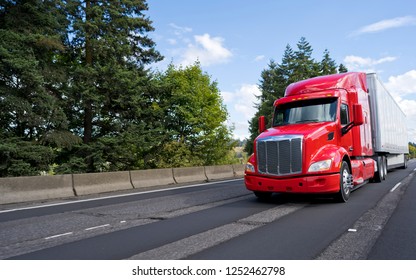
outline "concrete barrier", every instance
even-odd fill
[[[70,197],[116,191],[168,185],[226,179],[235,177],[240,178],[244,176],[244,164],[226,165],[218,166],[157,169],[99,173],[93,173],[66,175],[45,176],[13,177],[0,178],[0,204],[14,203],[41,200]]]
[[[139,188],[143,188],[155,186],[162,186],[166,185],[175,184],[175,181],[173,177],[173,171],[170,167],[166,169],[160,169],[140,170],[130,171],[131,180],[133,187],[137,189]]]
[[[0,178],[0,204],[23,202],[59,198],[73,197],[74,195],[72,184],[72,175],[56,175],[54,176],[36,176],[5,178]]]
[[[240,177],[238,178],[244,177],[245,171],[245,164],[236,164],[232,166],[234,167],[233,168],[235,177]]]
[[[119,172],[109,172],[97,173],[75,174],[73,176],[74,183],[74,187],[77,196],[81,195],[94,194],[116,191],[124,190],[133,189],[130,179],[129,171],[121,171]]]
[[[222,179],[233,178],[234,177],[234,173],[233,166],[231,165],[219,165],[217,166],[206,166],[205,169],[205,173],[209,181],[210,180],[218,180]]]
[[[205,171],[203,166],[199,167],[192,167],[178,168],[174,168],[173,171],[174,178],[177,183],[184,183],[195,182],[200,181],[198,182],[206,181],[208,180],[205,174]]]

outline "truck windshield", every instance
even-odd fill
[[[317,99],[297,101],[279,105],[276,107],[274,115],[273,126],[279,126],[291,124],[305,123],[318,122],[331,122],[336,120],[337,98],[326,98],[324,99]]]

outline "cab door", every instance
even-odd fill
[[[347,103],[343,102],[341,102],[340,109],[340,121],[341,129],[349,124],[351,119],[350,116],[350,111],[351,109]],[[352,130],[350,130],[345,134],[343,136],[341,132],[341,138],[340,145],[347,151],[350,156],[352,156],[353,150],[353,145]]]

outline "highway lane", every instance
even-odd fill
[[[0,258],[29,259],[224,259],[312,259],[316,258],[345,233],[365,214],[375,208],[384,197],[389,194],[393,186],[407,177],[416,166],[416,162],[411,162],[407,170],[396,170],[388,173],[388,179],[380,184],[368,184],[353,193],[348,204],[335,203],[326,197],[276,195],[268,202],[259,201],[245,189],[242,180],[205,184],[188,188],[153,192],[74,203],[0,213]],[[326,258],[340,258],[332,253]]]
[[[65,200],[61,204],[55,204],[49,207],[45,205],[39,205],[27,206],[20,210],[9,209],[0,214],[3,221],[0,225],[0,258],[6,258],[11,256],[58,245],[65,243],[111,232],[148,224],[170,219],[176,216],[182,216],[189,213],[196,212],[223,204],[250,197],[251,193],[242,187],[242,179],[216,183],[210,183],[172,190],[141,193],[136,193],[130,196],[112,196],[107,199],[100,197],[74,203],[68,204]],[[254,208],[262,207],[258,204],[253,203]]]

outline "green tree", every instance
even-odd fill
[[[412,158],[416,158],[416,144],[414,143],[409,142],[409,157]]]
[[[348,69],[342,64],[340,64],[338,68],[338,72],[340,73],[344,73],[348,72]]]
[[[160,100],[159,104],[164,113],[164,122],[166,134],[170,137],[164,142],[162,150],[158,151],[155,157],[157,167],[170,167],[204,165],[212,165],[226,163],[228,154],[235,144],[231,136],[231,131],[224,124],[228,115],[225,107],[222,102],[219,90],[216,82],[211,80],[210,76],[202,71],[198,62],[190,66],[177,68],[171,64],[165,73],[159,75],[159,79],[158,83],[164,87],[164,95]]]
[[[313,50],[311,46],[305,37],[301,37],[301,38],[297,44],[297,49],[294,53],[294,58],[293,56],[294,61],[292,65],[293,69],[292,73],[289,79],[291,82],[295,82],[320,75],[320,65],[312,57]]]
[[[69,23],[67,40],[68,52],[64,58],[70,77],[67,84],[67,101],[66,112],[69,117],[70,129],[83,138],[83,143],[74,150],[65,150],[59,155],[60,172],[70,172],[72,167],[79,168],[79,172],[89,172],[143,167],[143,154],[149,145],[146,140],[153,124],[154,113],[149,105],[153,103],[148,84],[150,79],[146,66],[163,58],[155,48],[155,43],[146,34],[153,31],[152,22],[144,14],[148,7],[144,0],[115,1],[67,0],[67,7]],[[86,164],[79,164],[83,158]]]
[[[76,143],[79,139],[67,131],[67,119],[63,110],[62,97],[57,89],[66,78],[65,74],[58,61],[65,48],[63,44],[63,35],[65,34],[66,18],[61,12],[62,1],[19,0],[17,1],[3,1],[0,10],[0,124],[2,144],[0,151],[1,176],[12,175],[34,175],[43,170],[48,170],[48,164],[53,163],[54,153],[50,147],[56,147]]]
[[[152,23],[144,14],[147,8],[146,0],[99,1],[63,0],[4,0],[0,6],[0,139],[0,176],[35,175],[42,171],[48,171],[52,165],[55,173],[70,173],[108,171],[174,166],[230,163],[232,159],[230,155],[233,145],[230,129],[224,125],[227,113],[220,97],[216,82],[212,82],[209,76],[201,70],[199,64],[184,68],[171,67],[164,73],[151,73],[147,65],[162,59],[153,42],[147,34],[153,30]]]
[[[323,58],[320,63],[320,74],[322,75],[326,75],[333,74],[337,73],[337,66],[335,61],[331,58],[328,50],[326,49],[325,49]]]

